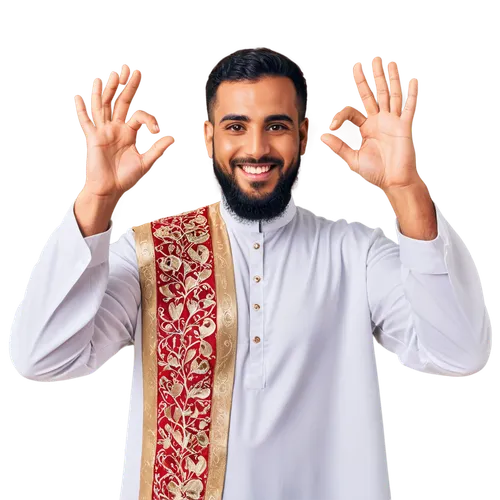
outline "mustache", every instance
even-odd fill
[[[250,158],[236,158],[230,161],[232,169],[236,168],[238,164],[266,164],[264,163],[274,164],[279,167],[283,167],[283,161],[279,159],[268,156],[264,156],[257,160]]]

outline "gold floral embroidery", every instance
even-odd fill
[[[233,269],[227,232],[217,203],[209,206],[135,227],[137,255],[139,263],[143,306],[143,346],[144,412],[143,449],[141,464],[141,499],[196,499],[221,500],[224,481],[236,344],[236,304]]]

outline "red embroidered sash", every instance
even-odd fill
[[[232,257],[226,228],[217,203],[134,227],[142,299],[142,339],[143,397],[143,434],[139,500],[188,499],[221,500],[224,481],[237,340],[237,311]]]

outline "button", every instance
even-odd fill
[[[260,305],[258,304],[254,304],[253,308],[254,306],[254,310],[255,308],[256,310],[260,309]]]
[[[260,276],[254,276],[254,281],[256,282],[260,282],[261,278]]]
[[[253,340],[254,342],[255,343],[259,343],[261,339],[259,338],[261,337],[256,336],[256,338],[255,336]]]
[[[254,249],[258,249],[260,248],[260,244],[258,243],[254,243]]]

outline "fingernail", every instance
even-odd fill
[[[330,128],[332,129],[338,124],[338,120],[335,120],[331,123]]]
[[[158,132],[159,131],[159,127],[156,123],[156,125],[154,125],[154,130]]]

